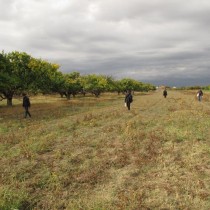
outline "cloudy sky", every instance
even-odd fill
[[[34,57],[43,59],[53,63],[59,63],[61,72],[67,72],[78,71],[82,74],[93,74],[91,73],[110,75],[117,79],[128,77],[145,82],[149,82],[155,84],[165,84],[173,86],[194,85],[205,85],[210,84],[210,1],[206,0],[189,0],[185,1],[181,0],[0,0],[0,43],[1,51],[9,52],[14,51],[26,52]]]

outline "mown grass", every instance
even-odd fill
[[[62,99],[57,96],[41,96],[31,97],[32,105],[31,109],[32,119],[23,119],[23,110],[21,106],[21,100],[15,100],[15,106],[11,108],[0,106],[0,164],[0,209],[4,210],[17,209],[30,209],[37,210],[41,209],[98,210],[112,210],[121,209],[125,210],[150,209],[210,209],[210,141],[209,137],[210,115],[210,94],[206,93],[203,100],[200,104],[191,92],[169,91],[168,99],[162,98],[162,91],[151,93],[134,95],[134,101],[129,112],[124,106],[123,95],[105,94],[97,99],[91,96],[85,97],[77,97],[69,101]]]

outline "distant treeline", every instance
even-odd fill
[[[120,93],[127,90],[140,91],[144,91],[155,90],[155,86],[151,84],[147,84],[133,79],[128,78],[124,78],[120,80],[116,80],[110,76],[102,75],[91,74],[87,75],[82,75],[78,72],[75,71],[70,73],[63,73],[59,70],[60,66],[57,64],[53,64],[41,59],[34,58],[26,53],[22,52],[14,51],[7,54],[3,50],[0,54],[0,100],[7,99],[7,105],[11,106],[14,95],[20,95],[24,92],[33,93],[58,93],[64,96],[69,100],[72,95],[74,96],[79,93],[84,95],[87,93],[92,93],[97,97],[103,92],[116,92]]]
[[[206,86],[192,86],[182,87],[178,89],[185,90],[200,90],[198,89],[206,90],[210,90],[210,85]]]

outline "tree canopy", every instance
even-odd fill
[[[31,92],[35,93],[39,92],[44,93],[59,93],[65,95],[69,100],[71,95],[75,96],[76,94],[89,92],[93,94],[98,98],[102,92],[108,91],[112,92],[115,91],[119,93],[127,90],[140,91],[147,91],[156,89],[152,84],[146,84],[133,79],[128,78],[124,78],[120,80],[114,80],[111,76],[96,74],[82,75],[76,71],[69,73],[63,73],[59,70],[60,66],[57,64],[49,62],[45,60],[34,58],[30,55],[24,52],[18,52],[16,51],[5,54],[3,50],[0,54],[0,100],[7,99],[7,105],[11,107],[14,94],[20,94],[24,92]]]

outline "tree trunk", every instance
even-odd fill
[[[68,93],[67,94],[66,98],[67,96],[67,100],[70,100],[70,95],[72,94]]]
[[[10,98],[7,98],[7,106],[12,106],[12,97],[8,97]]]
[[[13,91],[9,91],[7,92],[3,92],[3,94],[5,98],[6,100],[7,98],[7,106],[12,106],[13,105],[12,102],[13,97],[14,93]]]
[[[85,98],[86,93],[85,89],[84,91],[83,89],[81,92]]]
[[[98,97],[99,97],[100,93],[100,91],[94,91],[95,96]]]

